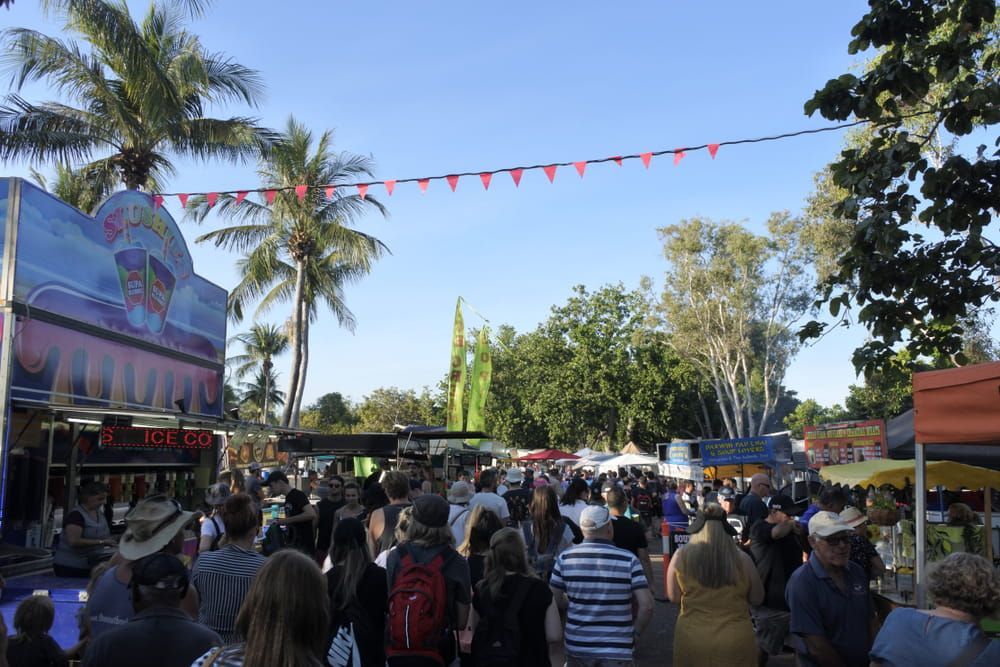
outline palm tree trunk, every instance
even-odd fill
[[[263,408],[263,417],[262,422],[267,425],[268,422],[269,414],[270,374],[272,365],[269,356],[262,361],[264,385]]]
[[[281,425],[286,427],[290,425],[294,409],[299,381],[299,375],[302,349],[300,343],[302,336],[302,306],[304,299],[305,277],[305,269],[303,260],[296,260],[296,281],[293,306],[291,344],[292,350],[292,359],[288,394],[284,408]]]
[[[295,404],[292,413],[291,425],[296,427],[298,426],[302,400],[304,393],[307,371],[309,356],[309,309],[307,304],[303,302],[300,317],[302,322],[301,326],[300,351],[300,365],[297,390],[295,398]]]

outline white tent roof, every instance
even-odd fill
[[[589,457],[595,453],[591,448],[585,447],[573,453],[577,456],[581,458],[585,458]]]
[[[657,456],[636,454],[624,454],[601,461],[597,465],[600,470],[611,469],[648,466],[655,467],[659,462]]]

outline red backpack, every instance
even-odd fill
[[[437,554],[428,564],[417,563],[403,544],[396,548],[401,552],[400,569],[388,597],[388,628],[387,657],[415,656],[433,659],[444,664],[440,646],[448,628],[446,583],[442,571],[445,561],[444,554]]]

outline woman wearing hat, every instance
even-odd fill
[[[126,529],[119,544],[119,550],[113,561],[114,563],[95,583],[87,604],[92,640],[108,630],[129,621],[134,614],[130,589],[133,562],[160,551],[176,556],[181,553],[184,539],[184,529],[195,516],[195,512],[185,511],[177,501],[164,495],[155,495],[142,500],[125,516]],[[193,618],[197,618],[199,602],[194,588],[190,587],[180,607]]]
[[[856,563],[864,569],[869,579],[884,575],[885,571],[885,566],[868,536],[868,518],[857,508],[852,506],[844,509],[840,514],[841,519],[854,530],[855,534],[851,536],[851,551],[850,560]]]
[[[667,593],[670,600],[681,605],[681,611],[675,627],[673,665],[718,665],[756,667],[758,656],[749,607],[760,605],[764,598],[764,590],[756,568],[750,556],[738,548],[735,539],[737,532],[728,522],[724,510],[716,504],[710,504],[697,514],[687,530],[691,540],[671,558],[666,578]]]
[[[206,493],[205,502],[211,509],[210,513],[202,519],[198,552],[215,551],[221,546],[221,541],[225,534],[225,526],[220,513],[221,508],[231,495],[231,489],[224,483],[218,483],[211,486]]]

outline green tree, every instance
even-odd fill
[[[273,385],[268,384],[273,376],[273,360],[285,352],[289,346],[288,336],[282,329],[274,325],[257,323],[253,325],[249,331],[232,337],[228,343],[241,343],[244,347],[244,354],[228,357],[227,362],[235,371],[237,380],[241,380],[248,375],[259,373],[259,378],[263,383],[261,400],[262,415],[269,416],[271,404],[269,399],[270,393],[275,390]]]
[[[357,419],[351,406],[340,393],[332,392],[321,396],[302,413],[300,421],[301,426],[318,430],[329,433],[350,433]]]
[[[264,88],[257,73],[220,54],[207,51],[198,38],[185,29],[183,17],[175,7],[153,4],[138,24],[124,1],[66,0],[47,3],[64,21],[64,32],[82,38],[87,48],[70,39],[52,38],[32,29],[12,28],[0,34],[1,65],[12,74],[15,92],[28,82],[47,81],[64,101],[33,104],[16,93],[8,94],[0,105],[0,160],[55,161],[63,165],[86,161],[82,168],[88,177],[100,182],[121,180],[128,189],[152,188],[175,171],[171,159],[178,157],[239,161],[256,158],[270,147],[275,135],[257,124],[255,119],[237,116],[224,119],[206,117],[206,107],[236,101],[255,106]],[[186,3],[197,10],[200,3]]]
[[[444,405],[430,393],[429,389],[425,387],[419,395],[414,389],[403,390],[393,387],[376,389],[364,397],[357,407],[356,412],[357,422],[354,430],[361,432],[392,432],[397,425],[403,426],[412,424],[425,425],[440,425],[444,423]]]
[[[62,201],[75,207],[88,214],[93,214],[101,203],[115,191],[118,179],[115,175],[104,172],[91,172],[86,169],[74,169],[64,164],[57,164],[54,178],[51,182],[34,168],[29,169],[33,179],[44,189],[48,190]]]
[[[963,364],[963,320],[1000,296],[995,284],[1000,274],[1000,249],[989,233],[1000,207],[1000,153],[959,140],[1000,121],[1000,87],[997,82],[998,30],[995,0],[915,0],[905,3],[874,2],[854,28],[848,50],[853,55],[874,47],[879,50],[860,75],[846,74],[830,81],[805,104],[805,111],[832,120],[858,119],[872,122],[872,130],[846,148],[830,169],[832,185],[839,189],[830,215],[850,223],[851,238],[833,273],[827,277],[821,299],[835,319],[849,307],[858,309],[856,316],[872,335],[853,355],[854,366],[868,374],[893,365],[898,345],[905,345],[913,360],[941,354]],[[814,320],[800,330],[801,338],[820,337],[827,325]]]
[[[242,391],[240,407],[241,418],[264,423],[272,423],[275,418],[273,407],[282,407],[285,399],[284,392],[276,388],[277,373],[272,369],[269,375],[265,375],[263,369],[258,369],[250,383],[241,383]]]
[[[904,349],[892,356],[889,361],[867,375],[863,385],[851,385],[845,401],[846,410],[851,419],[891,419],[913,408],[912,375],[914,371],[930,370],[935,367],[925,361],[913,359],[908,350]]]
[[[315,141],[312,133],[291,117],[282,138],[262,161],[259,170],[263,188],[292,188],[299,185],[311,186],[301,199],[293,193],[283,193],[269,206],[221,194],[216,209],[222,217],[237,220],[239,224],[209,232],[196,240],[244,254],[238,265],[242,281],[231,291],[229,303],[231,318],[240,322],[246,303],[259,300],[258,315],[279,302],[291,301],[290,336],[292,363],[282,425],[298,425],[308,366],[309,352],[309,328],[323,305],[332,312],[341,324],[353,332],[355,321],[345,302],[343,287],[369,273],[374,263],[388,249],[380,240],[350,227],[366,210],[386,211],[375,198],[343,193],[338,188],[327,198],[326,188],[372,175],[372,162],[367,158],[346,153],[332,153],[333,133],[327,130]],[[212,207],[202,198],[192,201],[191,215],[202,222]]]
[[[749,437],[763,432],[784,392],[782,382],[789,362],[798,349],[791,328],[807,310],[811,297],[807,267],[812,253],[803,237],[801,221],[785,213],[774,213],[768,221],[769,237],[757,236],[736,223],[718,223],[697,217],[659,230],[669,266],[659,310],[671,344],[679,355],[697,368],[714,392],[728,437]]]
[[[807,399],[798,404],[795,409],[784,418],[784,424],[790,429],[792,438],[803,438],[804,427],[843,421],[849,418],[848,412],[838,404],[828,408],[823,406],[813,399]]]

